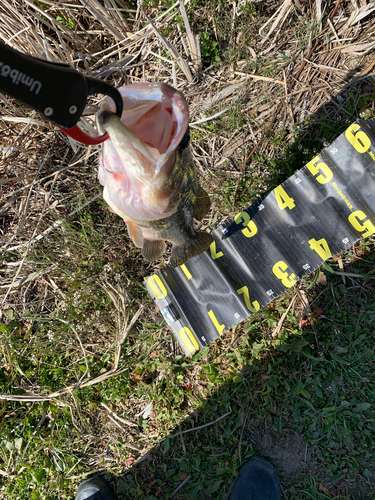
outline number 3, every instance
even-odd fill
[[[250,219],[250,215],[246,212],[242,212],[238,214],[237,214],[234,219],[237,225],[242,224],[243,227],[242,232],[247,238],[251,238],[252,237],[256,234],[258,229],[257,228],[256,224]]]
[[[288,268],[287,264],[283,261],[279,261],[273,266],[272,270],[276,277],[280,279],[283,285],[288,288],[292,287],[295,284],[297,280],[295,274],[293,273],[289,275],[286,271],[287,267]]]

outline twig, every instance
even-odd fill
[[[134,445],[131,444],[126,442],[122,442],[123,445],[133,450],[140,452],[142,452],[142,449],[139,448]],[[123,431],[125,431],[125,429],[110,415],[108,415],[108,418],[117,426]]]
[[[183,488],[187,482],[191,479],[191,475],[188,475],[182,483],[172,492],[171,497],[172,498],[177,494],[179,490]]]
[[[339,41],[339,38],[331,20],[330,21],[329,17],[327,21],[337,41]]]
[[[253,398],[248,409],[247,414],[242,427],[240,437],[238,451],[240,466],[242,465],[241,450],[242,441],[244,429],[253,403]]]
[[[185,456],[187,452],[186,449],[183,437],[182,434],[181,427],[179,424],[179,432],[182,446],[184,454]]]
[[[365,276],[364,274],[360,274],[347,272],[341,271],[335,271],[335,275],[351,277],[357,278],[361,278]],[[369,279],[375,279],[375,276],[373,276]]]
[[[182,71],[185,75],[189,83],[193,81],[193,77],[191,73],[190,68],[187,63],[180,55],[176,49],[164,36],[156,27],[155,25],[147,15],[145,11],[143,11],[144,15],[148,20],[155,34],[168,51],[174,60],[176,60]],[[174,64],[173,60],[168,63]]]
[[[250,74],[237,71],[234,71],[234,75],[242,76],[245,77],[250,78],[257,81],[264,81],[268,82],[277,83],[281,85],[284,85],[284,82],[280,80],[269,77],[265,77],[263,76]]]
[[[226,417],[227,416],[232,413],[232,412],[231,408],[230,411],[220,417],[214,421],[208,423],[201,426],[196,427],[191,429],[188,429],[172,435],[168,437],[172,438],[189,432],[198,431],[202,429],[215,424]]]
[[[276,328],[275,329],[272,334],[272,338],[276,338],[280,333],[282,326],[289,311],[294,304],[295,300],[296,302],[297,295],[296,293],[291,301],[287,309],[283,314],[280,319]]]
[[[292,0],[284,0],[284,2],[279,8],[268,20],[259,30],[259,34],[263,39],[260,45],[263,45],[273,32],[276,28],[281,19],[282,21],[278,31],[280,31],[281,28],[289,14],[292,8]],[[262,32],[266,26],[270,23],[275,16],[277,16],[270,29],[267,34],[263,37]]]
[[[244,88],[246,84],[246,80],[243,85],[240,87],[239,91],[236,96],[229,105],[223,110],[207,118],[204,118],[194,122],[190,123],[188,124],[190,125],[195,125],[209,121],[216,118],[220,116],[230,109],[241,95]]]
[[[123,423],[132,427],[137,427],[139,426],[135,423],[123,418],[119,416],[114,412],[105,404],[103,402],[99,403],[116,419]]]
[[[194,63],[195,69],[196,71],[200,71],[202,68],[199,69],[198,53],[196,45],[196,40],[191,30],[190,24],[188,18],[183,0],[180,0],[180,10],[184,23],[187,35],[188,43],[191,54],[192,59]]]
[[[310,64],[314,67],[325,70],[331,71],[335,71],[337,72],[346,74],[350,72],[349,71],[338,68],[333,67],[319,64],[313,62],[309,60],[307,59],[309,58],[304,58],[304,62],[305,61]]]
[[[244,168],[256,150],[259,145],[262,141],[261,142],[261,138],[255,145],[243,163],[240,168],[240,174],[238,177],[236,185],[233,196],[232,210],[234,210],[234,207],[237,193],[240,181],[242,178],[242,176]]]
[[[15,282],[21,270],[26,259],[31,246],[32,239],[26,244],[27,246],[25,254],[23,257],[19,267],[13,278],[12,283],[10,284],[1,304],[1,308],[4,305],[13,285]],[[47,159],[49,154],[49,149],[40,165],[33,184],[31,184],[27,199],[25,206],[25,212],[26,212],[31,194],[33,185],[36,180],[36,179],[44,165]],[[46,208],[47,204],[52,193],[52,188],[50,194],[47,199],[46,199],[42,210],[37,223],[33,231],[33,235],[34,236],[40,224]],[[56,180],[57,175],[56,173],[53,183],[54,184]],[[22,222],[18,227],[18,231],[20,229]],[[1,309],[0,314],[1,316]]]
[[[53,265],[39,271],[34,272],[16,281],[11,281],[13,282],[9,285],[0,285],[0,289],[19,287],[29,282],[34,280],[38,277],[43,275],[44,274],[48,273],[56,268],[56,265],[53,264]]]
[[[375,64],[375,58],[370,64],[370,65],[365,68],[360,74],[360,76],[363,76],[370,72],[374,68]]]
[[[331,292],[335,302],[337,310],[340,310],[340,307],[338,303],[334,292],[333,285],[334,284],[330,283]]]
[[[87,358],[86,353],[79,335],[75,328],[67,321],[60,318],[57,318],[57,319],[65,324],[67,324],[75,334],[76,337],[79,343],[84,357],[86,367],[86,371],[82,376],[82,380],[86,373],[90,379],[91,376],[89,366]]]
[[[115,371],[111,370],[91,380],[84,382],[78,382],[67,387],[59,390],[47,395],[20,395],[0,394],[0,400],[15,401],[22,401],[27,402],[31,401],[35,402],[44,401],[54,401],[65,406],[70,406],[56,399],[57,398],[65,394],[70,393],[74,390],[81,388],[88,387],[104,381],[115,376],[119,375],[129,368],[125,367],[120,370]]]

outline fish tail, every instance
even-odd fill
[[[208,249],[210,245],[214,240],[211,234],[204,232],[198,232],[187,244],[179,246],[173,246],[171,253],[171,264],[173,267],[177,267],[183,264],[193,257],[198,255],[202,253]]]

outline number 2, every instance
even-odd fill
[[[254,313],[258,311],[260,308],[259,302],[255,301],[251,302],[249,294],[249,291],[247,286],[245,286],[237,290],[237,292],[239,295],[243,294],[246,306],[250,311]]]

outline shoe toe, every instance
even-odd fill
[[[86,480],[79,485],[75,499],[76,500],[117,500],[112,490],[109,485],[105,480],[97,476]]]

